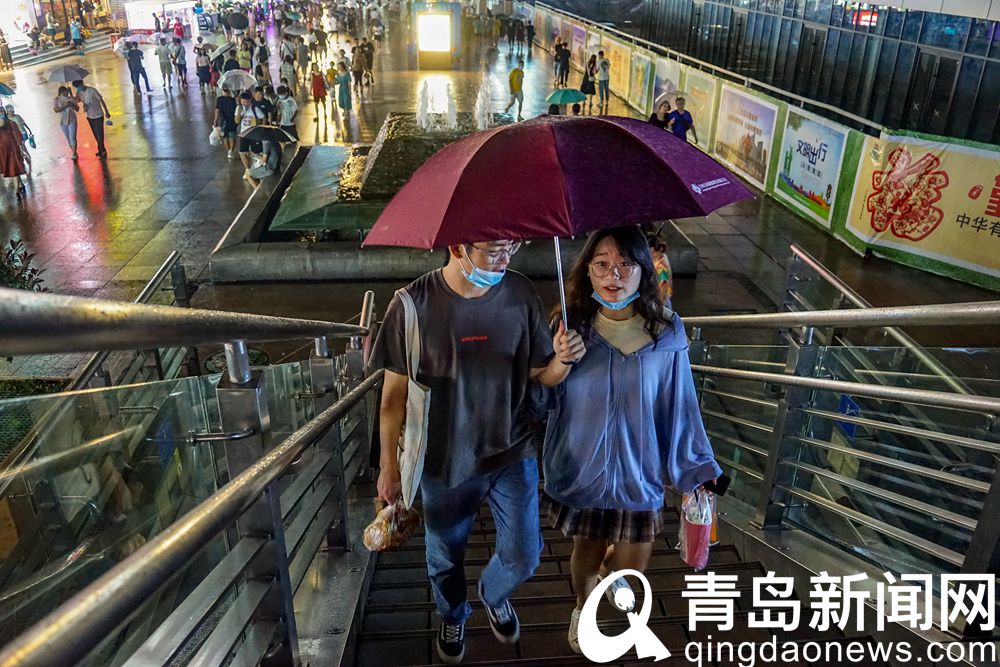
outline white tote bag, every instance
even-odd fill
[[[429,388],[419,383],[416,379],[420,357],[420,342],[419,327],[415,305],[407,292],[401,289],[396,292],[404,308],[408,383],[405,419],[399,443],[398,461],[402,486],[402,503],[407,508],[412,508],[423,472],[428,436],[428,424],[431,393]]]

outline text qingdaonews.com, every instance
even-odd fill
[[[998,644],[993,642],[933,642],[928,644],[925,651],[919,651],[909,642],[886,642],[853,640],[837,642],[804,642],[778,641],[776,637],[767,642],[739,642],[713,641],[710,634],[706,642],[690,642],[685,646],[684,656],[690,662],[701,667],[714,661],[746,667],[793,662],[871,664],[875,662],[895,661],[906,664],[938,663],[944,660],[979,662],[986,664],[998,664]]]

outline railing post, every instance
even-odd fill
[[[279,489],[276,483],[271,483],[262,495],[242,516],[236,524],[240,535],[268,536],[267,544],[246,568],[247,579],[266,580],[272,582],[268,592],[255,611],[254,619],[281,620],[281,647],[267,658],[265,664],[296,667],[300,664],[287,550],[285,541]],[[217,390],[223,432],[234,432],[250,428],[254,430],[254,436],[224,444],[230,480],[257,462],[272,446],[265,378],[263,372],[251,370],[245,341],[237,340],[225,345],[227,371],[220,381]]]
[[[785,485],[791,482],[794,472],[787,467],[780,465],[782,460],[792,457],[800,445],[789,438],[801,434],[806,419],[799,409],[811,401],[812,389],[788,387],[784,395],[779,401],[769,450],[753,520],[754,525],[763,528],[781,528],[787,506],[786,494],[777,489],[777,485]],[[818,354],[818,347],[813,343],[813,328],[806,328],[797,335],[789,335],[789,347],[784,374],[809,377],[813,375]]]
[[[975,529],[962,565],[961,574],[987,574],[993,577],[1000,575],[1000,457],[994,456],[994,472],[990,488],[984,500]],[[991,635],[996,631],[985,627],[988,619],[966,618],[962,632],[965,637],[971,638]]]
[[[331,501],[336,503],[338,507],[337,519],[327,529],[327,548],[331,550],[345,551],[350,550],[347,496],[347,482],[344,471],[343,445],[339,423],[332,425],[317,443],[317,449],[328,450],[333,455],[320,476],[332,481]],[[315,414],[319,414],[337,400],[337,366],[335,357],[331,354],[326,337],[321,337],[314,340],[314,348],[309,361],[311,372]]]
[[[178,261],[170,270],[172,287],[176,304],[181,307],[189,308],[191,295],[188,286],[186,278],[186,271],[183,265]]]

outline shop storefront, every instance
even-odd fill
[[[151,34],[156,31],[156,17],[158,17],[163,31],[168,33],[175,20],[179,18],[185,29],[185,35],[192,38],[201,34],[195,9],[199,3],[193,0],[185,0],[164,2],[151,0],[139,0],[134,2],[128,2],[124,4],[125,16],[129,30],[133,33]]]
[[[22,43],[27,41],[27,32],[37,25],[36,12],[37,14],[36,3],[32,0],[0,0],[0,26],[10,44]]]

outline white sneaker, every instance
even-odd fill
[[[581,611],[581,610],[574,608],[571,615],[568,633],[568,641],[570,649],[577,654],[582,654],[578,638],[578,629]]]
[[[610,603],[622,611],[629,612],[633,610],[636,602],[635,595],[626,579],[623,577],[615,580],[605,591],[605,596]],[[603,581],[604,577],[598,576],[598,582]],[[609,576],[613,575],[615,571],[609,571]],[[619,591],[628,591],[624,592],[619,595]]]
[[[234,155],[232,151],[230,150],[231,151],[227,151],[227,159],[234,159]]]

